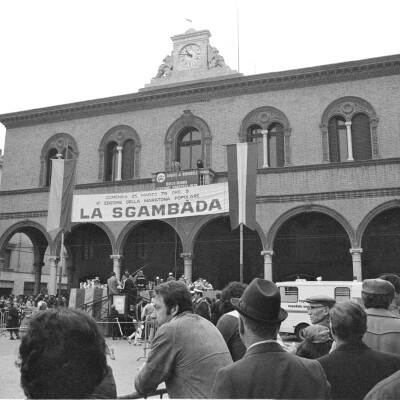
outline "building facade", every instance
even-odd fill
[[[15,233],[23,232],[32,241],[36,289],[40,283],[45,250],[49,246],[50,260],[55,260],[62,239],[45,232],[52,157],[77,157],[76,196],[114,196],[155,190],[155,174],[175,170],[178,162],[182,171],[194,170],[201,159],[200,175],[204,186],[220,184],[227,181],[226,144],[253,141],[258,143],[257,199],[256,211],[257,230],[244,230],[244,282],[260,276],[277,281],[302,277],[312,279],[320,276],[325,280],[346,280],[370,278],[384,272],[397,272],[400,253],[400,203],[399,199],[400,143],[400,55],[249,76],[243,76],[227,66],[216,48],[210,46],[210,32],[190,30],[172,38],[173,50],[159,67],[156,77],[140,91],[133,94],[1,115],[0,120],[7,128],[0,199],[0,269],[3,280],[7,245]],[[239,231],[230,229],[229,212],[174,218],[158,218],[103,221],[95,218],[73,223],[72,230],[64,239],[68,258],[66,272],[69,287],[77,287],[85,278],[98,276],[104,283],[113,269],[119,275],[126,269],[133,272],[141,267],[149,279],[184,274],[193,280],[203,276],[219,289],[230,281],[239,279]],[[56,261],[51,261],[49,281],[54,282]]]

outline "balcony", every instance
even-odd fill
[[[196,186],[208,185],[214,183],[215,179],[215,175],[214,171],[208,168],[197,168],[199,169],[182,170],[172,171],[168,171],[153,173],[152,181],[154,182],[154,189],[158,190],[163,189],[173,189],[185,187]]]

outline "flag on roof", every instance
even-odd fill
[[[48,207],[47,228],[47,233],[57,229],[60,229],[67,233],[71,228],[71,217],[73,194],[75,183],[75,179],[76,159],[52,159],[52,167],[50,191]]]
[[[252,230],[256,227],[255,223],[256,189],[257,165],[257,143],[251,142],[246,143],[240,143],[227,146],[228,174],[229,207],[231,226],[232,230],[242,223]]]

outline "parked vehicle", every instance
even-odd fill
[[[333,298],[338,302],[342,302],[350,300],[356,301],[362,304],[361,295],[361,288],[362,282],[352,281],[307,281],[303,279],[297,279],[296,281],[280,282],[276,283],[280,290],[281,298],[281,305],[288,313],[288,318],[281,323],[280,333],[294,333],[300,340],[300,331],[311,324],[307,308],[308,304],[305,298],[316,295],[326,295]]]

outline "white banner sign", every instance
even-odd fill
[[[214,184],[176,189],[155,190],[151,191],[107,194],[73,195],[72,222],[93,222],[147,220],[186,217],[229,212],[229,199],[227,183]]]

